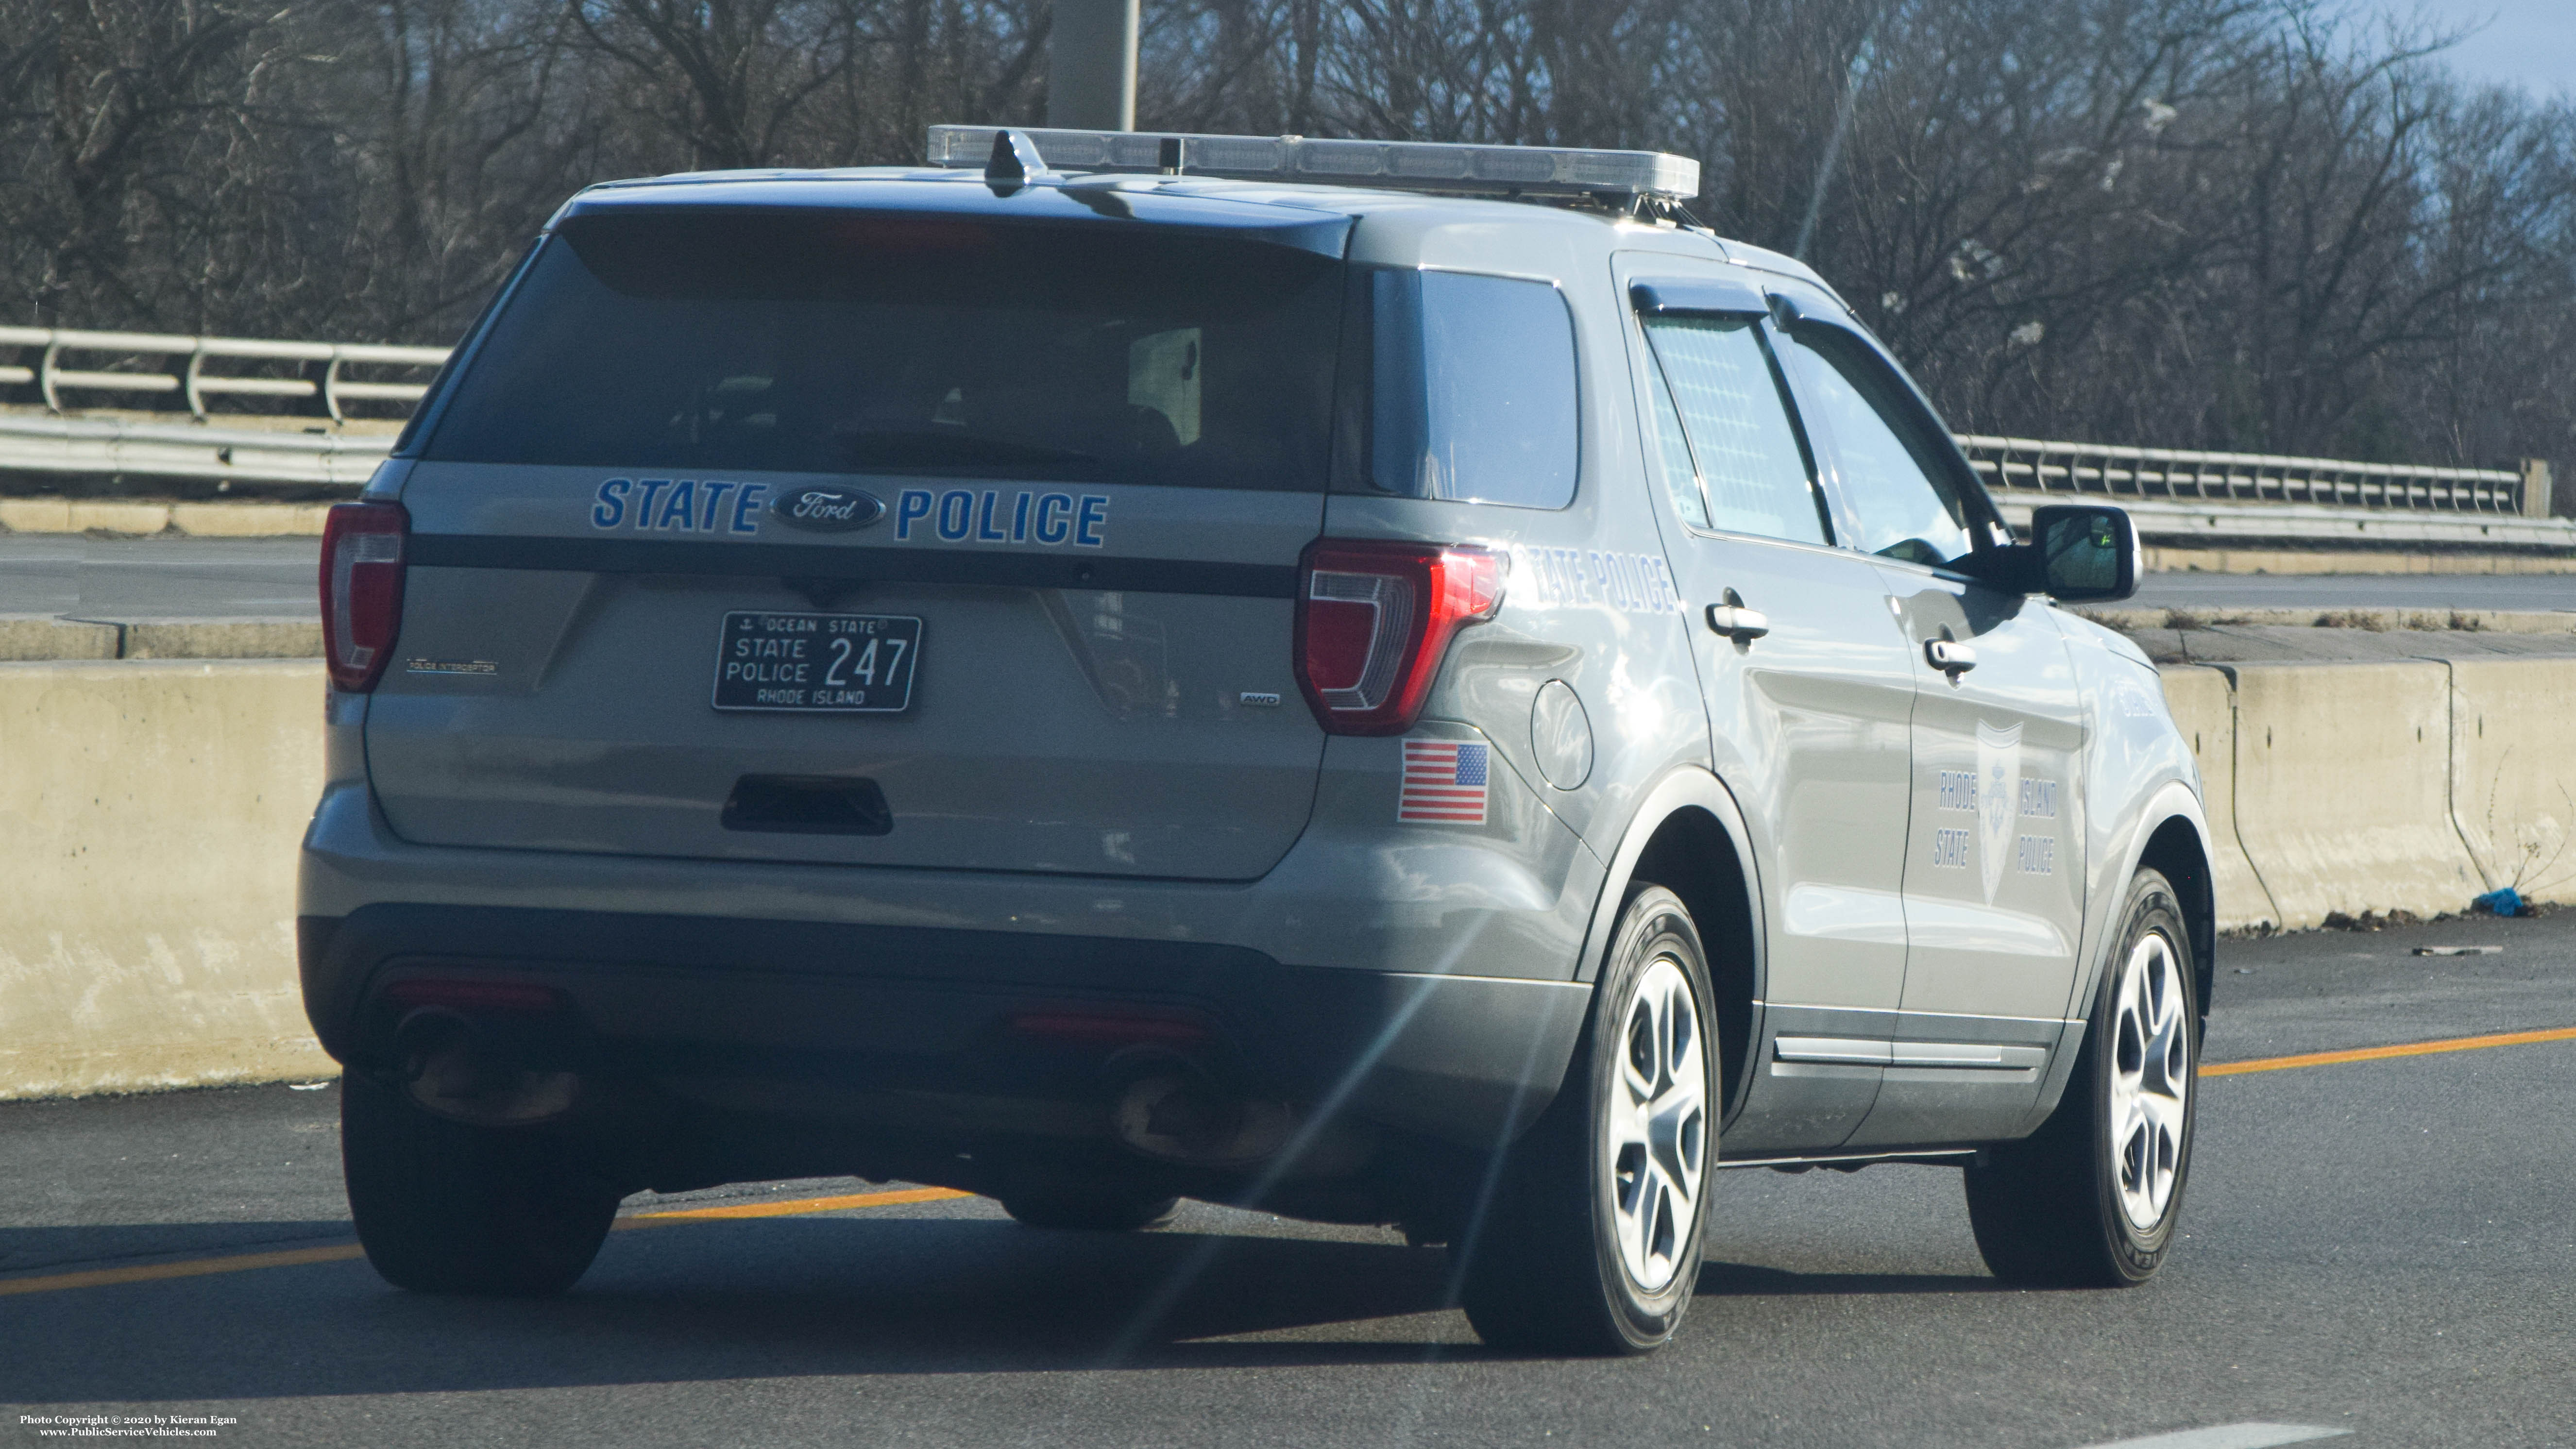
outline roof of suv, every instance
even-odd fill
[[[1645,223],[1601,211],[1500,198],[1322,184],[1122,173],[1074,173],[1036,177],[1018,187],[995,188],[979,171],[948,168],[867,167],[699,172],[599,183],[571,198],[554,218],[633,206],[746,206],[952,212],[994,216],[1028,216],[1032,203],[1066,221],[1096,217],[1249,232],[1294,231],[1306,219],[1340,233],[1351,220],[1407,217],[1423,228],[1502,224],[1521,232],[1559,230],[1581,247],[1611,246],[1618,231],[1705,239],[1715,259],[1759,269],[1832,291],[1810,267],[1786,255],[1702,231]]]

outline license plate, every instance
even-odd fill
[[[725,614],[712,701],[718,710],[848,713],[896,713],[908,709],[924,627],[918,617],[741,611]]]

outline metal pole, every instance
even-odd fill
[[[1048,126],[1056,128],[1127,131],[1134,130],[1140,0],[1055,0],[1050,43]]]

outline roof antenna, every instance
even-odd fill
[[[1033,142],[1021,131],[1011,128],[1001,128],[995,132],[992,151],[985,171],[985,180],[997,195],[1008,195],[1034,179],[1051,175]]]
[[[1184,174],[1185,143],[1181,137],[1162,137],[1158,144],[1158,169],[1161,175],[1176,176]]]

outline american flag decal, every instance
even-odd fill
[[[1488,744],[1407,740],[1403,748],[1404,769],[1398,812],[1399,822],[1411,822],[1478,825],[1485,824],[1488,783],[1489,748]]]

